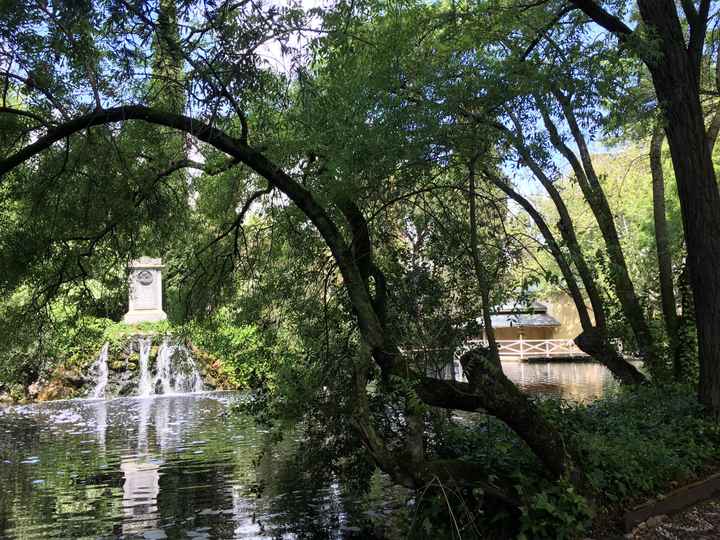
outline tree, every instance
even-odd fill
[[[720,276],[709,262],[719,260],[720,253],[720,197],[711,154],[712,142],[709,138],[700,98],[702,61],[712,1],[682,2],[679,6],[671,0],[638,0],[637,4],[641,23],[633,30],[621,18],[592,0],[572,0],[572,4],[590,19],[617,38],[622,46],[627,48],[647,65],[665,120],[664,124],[677,181],[683,217],[689,268],[695,304],[700,364],[699,399],[714,416],[720,415],[720,336],[717,331],[720,320]],[[688,29],[687,38],[683,27],[685,23]]]
[[[43,82],[33,77],[25,88],[34,101],[27,109],[6,107],[3,115],[26,116],[30,112],[42,123],[24,126],[33,136],[6,146],[0,169],[3,184],[17,187],[39,172],[53,171],[45,180],[57,185],[66,177],[61,142],[83,146],[83,138],[102,130],[113,143],[117,124],[133,123],[142,129],[154,125],[195,138],[209,154],[223,155],[221,171],[243,164],[241,179],[262,184],[237,211],[234,221],[217,235],[220,240],[237,233],[252,202],[268,192],[265,182],[292,202],[318,234],[336,264],[362,340],[359,352],[345,367],[354,381],[352,421],[374,460],[399,483],[416,488],[436,478],[482,486],[488,494],[508,502],[515,498],[485,481],[485,474],[462,462],[441,462],[425,459],[423,404],[477,411],[480,407],[506,422],[526,442],[553,477],[568,475],[579,483],[578,471],[557,429],[545,419],[535,405],[483,356],[472,352],[463,358],[469,383],[429,379],[400,353],[393,321],[385,309],[388,294],[385,275],[377,263],[375,246],[355,189],[346,189],[357,177],[337,178],[342,169],[308,143],[284,146],[283,101],[266,106],[278,94],[287,100],[300,86],[278,74],[259,68],[256,47],[274,35],[289,35],[300,24],[301,14],[295,9],[280,10],[247,4],[221,7],[197,21],[190,6],[184,6],[183,24],[193,29],[184,34],[179,47],[189,71],[171,85],[182,85],[190,98],[183,115],[152,104],[146,85],[134,85],[130,76],[150,62],[142,45],[127,49],[134,39],[157,33],[164,20],[149,4],[119,4],[108,11],[102,6],[88,5],[84,20],[104,19],[102,40],[108,62],[100,65],[88,82],[81,51],[59,52],[70,68],[57,69],[45,64],[49,74]],[[44,4],[28,6],[24,20],[13,22],[16,31],[2,36],[7,42],[17,45],[19,62],[4,78],[28,82],[26,67],[43,44],[32,41]],[[400,440],[390,442],[374,422],[368,402],[367,383],[376,376],[387,395],[403,412],[405,427]],[[95,90],[89,102],[81,92],[63,92],[70,83]],[[362,109],[353,120],[359,130],[371,115],[372,109]],[[93,235],[73,240],[77,250],[98,241]],[[125,72],[128,82],[114,87],[109,81]],[[285,94],[266,92],[273,85],[291,87]],[[137,152],[125,154],[136,166],[144,158]],[[174,170],[205,165],[182,160]],[[49,13],[51,23],[64,18],[62,10]],[[335,146],[329,146],[329,158],[341,155]],[[154,183],[143,182],[142,190],[152,189]],[[207,42],[206,35],[215,33],[218,39]],[[403,452],[390,451],[399,441]],[[84,161],[76,166],[91,167],[93,161]],[[342,118],[332,118],[335,127],[342,124]],[[121,172],[113,166],[111,172],[121,179]],[[113,196],[127,192],[118,186]],[[160,40],[173,41],[159,32]],[[108,223],[113,224],[112,216],[105,216]]]

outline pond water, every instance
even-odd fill
[[[265,432],[230,406],[244,395],[230,392],[206,393],[108,400],[70,400],[0,409],[0,538],[16,539],[79,538],[148,539],[177,538],[368,538],[357,526],[368,509],[346,494],[340,483],[328,477],[325,482],[312,482],[294,465],[291,457],[298,442],[293,437],[265,452]],[[505,372],[527,392],[557,395],[571,399],[592,399],[614,385],[606,369],[596,364],[538,364],[504,363]],[[371,510],[376,518],[390,509],[382,507]]]
[[[265,433],[246,416],[229,410],[234,401],[244,398],[240,393],[211,393],[109,400],[72,400],[17,407],[0,412],[0,538],[34,539],[125,538],[161,539],[166,538],[352,538],[354,502],[346,499],[337,481],[317,486],[292,466],[292,444],[261,453]]]
[[[600,364],[588,362],[557,362],[549,363],[545,362],[531,363],[516,361],[504,361],[502,365],[504,373],[522,390],[529,394],[557,397],[576,402],[587,402],[598,398],[619,385],[607,368]]]

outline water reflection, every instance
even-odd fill
[[[57,538],[159,539],[166,538],[369,538],[357,529],[365,510],[330,473],[319,481],[309,477],[295,460],[298,438],[291,433],[265,452],[265,434],[246,416],[233,412],[232,405],[244,396],[232,392],[119,399],[55,402],[0,410],[0,538],[34,539]],[[535,364],[504,362],[503,369],[525,392],[555,395],[574,400],[587,400],[600,395],[616,384],[605,368],[596,364]]]
[[[531,363],[516,361],[502,361],[502,368],[504,372],[520,389],[529,394],[559,397],[570,401],[583,402],[594,400],[600,397],[610,390],[617,387],[617,382],[607,368],[601,364],[589,362],[547,363]]]
[[[353,501],[332,478],[323,484],[313,484],[294,466],[291,457],[298,442],[291,436],[271,452],[261,453],[264,437],[247,417],[232,412],[230,405],[243,396],[231,393],[208,394],[105,401],[68,401],[18,407],[0,412],[0,538],[224,538],[346,538],[359,511]]]
[[[148,529],[156,529],[159,521],[157,498],[160,491],[159,478],[159,464],[139,459],[131,459],[123,462],[120,467],[123,474],[123,499],[122,503],[124,516],[122,528],[123,534],[139,533]]]

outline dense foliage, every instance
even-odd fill
[[[119,0],[50,3],[7,0],[0,5],[0,145],[0,383],[20,398],[28,385],[66,367],[84,370],[103,341],[115,342],[131,331],[115,323],[124,311],[126,261],[141,255],[161,256],[168,267],[165,295],[171,328],[214,356],[233,385],[253,392],[247,406],[268,424],[300,423],[315,454],[300,462],[310,470],[326,467],[368,489],[375,466],[415,494],[418,516],[403,525],[431,538],[442,514],[456,520],[444,530],[448,537],[489,532],[554,538],[580,535],[597,509],[625,504],[694,475],[716,460],[720,411],[720,278],[710,261],[720,260],[720,200],[712,152],[720,129],[717,98],[720,68],[716,32],[707,32],[718,3],[663,0],[616,1],[338,2],[311,9],[300,3]],[[575,343],[628,387],[617,397],[581,407],[530,400],[503,374],[490,313],[502,302],[530,298],[539,289],[568,291],[582,327]],[[467,382],[436,377],[466,337],[482,332],[488,343],[461,356]],[[447,416],[455,409],[471,414],[460,424]],[[696,386],[670,391],[672,382]],[[642,359],[644,372],[627,359]]]

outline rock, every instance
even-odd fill
[[[49,384],[42,388],[38,395],[38,401],[47,401],[61,399],[67,399],[74,396],[74,389],[63,385],[60,381],[51,381]]]
[[[86,383],[86,379],[78,372],[76,370],[63,367],[58,367],[53,375],[53,380],[60,381],[65,385],[76,389],[81,387]]]
[[[28,386],[27,392],[29,397],[34,399],[39,393],[41,389],[41,385],[39,381],[37,381]]]
[[[136,386],[133,382],[129,381],[122,385],[119,389],[117,393],[120,396],[125,396],[134,395],[136,390]]]
[[[119,359],[109,363],[109,367],[114,371],[120,371],[124,370],[126,366],[126,362],[122,361],[124,360]]]

